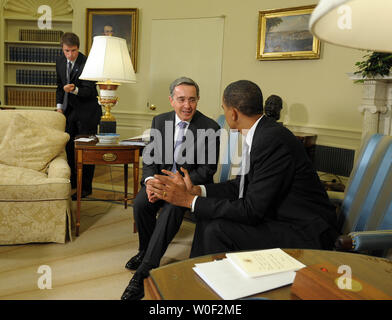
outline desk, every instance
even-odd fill
[[[221,298],[193,271],[192,267],[197,263],[208,262],[216,259],[225,257],[224,253],[217,255],[211,255],[190,259],[160,267],[156,269],[151,270],[149,278],[145,279],[144,283],[146,299],[161,300],[161,299],[172,300],[216,300]],[[388,260],[359,254],[321,250],[284,249],[284,251],[306,265],[325,263],[333,264],[337,266],[344,265],[349,265],[352,270],[352,276],[363,280],[387,294],[392,295],[392,261]],[[258,297],[262,297],[275,300],[294,300],[298,298],[291,293],[291,285],[280,288],[256,295]]]
[[[133,198],[135,197],[138,191],[139,178],[139,164],[140,150],[144,147],[136,146],[128,146],[116,144],[110,145],[102,145],[98,144],[98,139],[91,142],[81,142],[75,141],[75,158],[77,177],[77,203],[76,226],[76,236],[79,236],[81,202],[82,180],[82,168],[84,164],[124,164],[124,203],[125,209],[127,208],[128,196],[128,164],[133,163],[134,189]]]

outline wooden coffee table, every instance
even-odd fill
[[[208,262],[217,259],[225,258],[225,254],[218,254],[189,259],[157,268],[150,271],[150,277],[144,280],[145,294],[145,299],[160,300],[217,300],[221,299],[192,269],[196,263]],[[392,296],[392,261],[385,259],[353,253],[341,252],[322,250],[285,249],[283,250],[296,259],[308,266],[318,264],[326,263],[336,265],[334,266],[346,265],[350,266],[352,270],[352,276],[362,280],[388,295]],[[265,298],[275,300],[294,300],[298,299],[291,291],[291,286],[286,286],[256,295],[256,297]]]
[[[144,148],[140,146],[133,146],[116,144],[104,145],[98,143],[98,139],[91,142],[83,142],[75,141],[75,159],[77,175],[77,203],[76,226],[76,236],[79,236],[81,200],[83,165],[88,164],[94,165],[97,164],[104,164],[108,165],[117,164],[124,164],[124,203],[125,209],[127,208],[128,198],[128,164],[133,164],[133,186],[134,190],[132,199],[135,197],[138,191],[139,178],[139,163],[140,151]]]

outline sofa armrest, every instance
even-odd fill
[[[344,192],[334,191],[327,191],[327,193],[330,199],[333,200],[339,201],[343,201],[344,197]]]
[[[66,157],[65,152],[63,152],[60,154],[50,162],[47,173],[48,173],[48,178],[59,178],[70,179],[70,175],[71,173],[70,168],[67,162],[67,158]]]
[[[392,248],[392,230],[380,230],[376,231],[372,231],[352,232],[348,235],[353,239],[353,251],[373,250],[377,250],[386,249]]]
[[[392,248],[392,230],[379,230],[377,231],[370,231],[352,232],[347,235],[339,237],[334,245],[338,248],[337,249],[357,251],[374,250],[382,250]]]

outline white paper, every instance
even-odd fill
[[[223,300],[231,300],[245,297],[263,292],[293,283],[296,273],[292,271],[255,278],[250,278],[245,276],[236,269],[228,259],[219,260],[205,263],[198,264],[197,263],[193,269]]]
[[[263,276],[281,272],[296,271],[306,266],[279,248],[275,248],[271,249],[233,253],[227,253],[226,256],[235,267],[246,276],[253,277]]]
[[[77,138],[79,139],[75,139],[74,141],[83,142],[90,142],[94,140],[93,138]]]
[[[122,145],[138,146],[146,146],[146,143],[145,142],[131,141],[120,141],[119,144]]]

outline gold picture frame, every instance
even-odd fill
[[[310,16],[316,5],[309,6],[296,7],[290,8],[259,11],[258,35],[257,44],[257,59],[262,60],[280,60],[303,59],[320,59],[320,40],[310,33],[308,25]]]
[[[134,8],[86,8],[86,54],[87,56],[92,45],[93,37],[100,35],[111,35],[126,39],[135,73],[137,70],[137,60],[138,16],[138,9]]]

